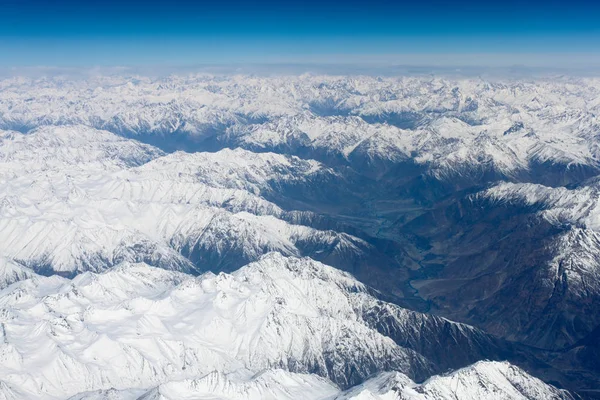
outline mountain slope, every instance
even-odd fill
[[[600,287],[597,283],[600,271],[600,261],[597,256],[600,246],[596,224],[597,216],[597,189],[593,183],[570,189],[545,187],[540,185],[503,183],[475,194],[449,200],[430,212],[416,219],[401,229],[416,233],[433,245],[429,252],[429,261],[423,262],[423,269],[432,271],[428,279],[417,279],[412,284],[418,291],[419,295],[432,301],[436,313],[481,327],[499,336],[537,346],[557,350],[574,343],[590,333],[600,322],[595,311],[600,302]]]
[[[465,366],[483,357],[502,357],[503,345],[476,329],[439,318],[416,313],[376,299],[369,289],[346,273],[307,258],[286,258],[277,253],[271,253],[231,274],[206,274],[196,278],[182,273],[153,268],[143,264],[124,263],[101,274],[86,272],[72,279],[36,276],[13,284],[0,293],[0,306],[4,311],[2,318],[1,373],[7,383],[40,397],[60,397],[82,392],[111,388],[147,388],[169,380],[191,379],[215,371],[248,376],[264,369],[281,368],[294,372],[315,374],[328,378],[341,387],[348,387],[361,382],[377,371],[397,370],[419,381],[438,371]]]
[[[398,369],[420,380],[428,375],[432,367],[429,361],[414,351],[402,347],[369,327],[355,314],[349,299],[354,291],[365,291],[364,287],[348,275],[308,259],[287,259],[275,253],[230,275],[207,274],[197,278],[140,264],[124,264],[102,274],[84,273],[70,281],[59,277],[36,277],[16,283],[0,293],[0,306],[4,309],[1,352],[3,360],[0,373],[9,383],[41,396],[61,396],[109,387],[148,387],[166,380],[199,376],[214,370],[229,372],[240,370],[258,371],[275,367],[325,376],[343,386],[349,386],[380,370]]]
[[[69,400],[160,400],[191,399],[232,400],[236,399],[253,400],[271,399],[336,400],[366,399],[373,400],[469,400],[486,399],[519,400],[532,399],[573,400],[577,398],[566,391],[559,390],[527,374],[518,368],[507,363],[481,362],[445,376],[435,376],[421,384],[417,384],[401,373],[395,372],[387,372],[379,374],[362,384],[343,392],[325,381],[309,375],[294,374],[278,370],[270,370],[244,380],[214,372],[198,379],[165,383],[141,395],[139,391],[102,391],[74,396]]]
[[[0,146],[3,156],[0,160],[2,185],[0,191],[0,251],[4,255],[45,274],[54,272],[71,275],[88,270],[99,271],[124,261],[145,262],[162,268],[197,273],[208,268],[231,271],[275,249],[286,255],[314,255],[322,260],[346,265],[375,264],[370,258],[382,258],[373,247],[359,238],[330,230],[324,231],[285,222],[294,219],[294,213],[285,211],[264,197],[281,195],[299,185],[309,187],[335,173],[318,163],[274,154],[256,154],[242,150],[224,150],[217,153],[178,153],[165,155],[158,149],[105,132],[83,127],[46,127],[26,135],[8,133]],[[304,221],[310,221],[311,213],[305,213]]]
[[[42,171],[54,171],[79,170],[83,168],[96,173],[108,170],[137,166],[164,155],[162,151],[154,147],[134,141],[121,138],[107,131],[103,131],[80,125],[81,126],[64,126],[54,127],[44,126],[27,134],[11,131],[0,131],[0,162],[3,166],[0,177],[6,179]]]
[[[16,282],[34,277],[36,274],[30,269],[8,258],[0,257],[0,290]]]
[[[416,384],[404,375],[395,372],[382,374],[347,392],[335,398],[340,400],[363,399],[383,400],[388,399],[415,400],[462,400],[495,399],[511,400],[542,399],[569,400],[577,398],[568,392],[557,389],[537,379],[530,376],[520,369],[507,363],[487,362],[480,362],[466,368],[456,371],[444,376],[435,376],[421,384]]]

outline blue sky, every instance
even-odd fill
[[[558,64],[600,64],[600,4],[582,0],[515,1],[457,1],[426,0],[410,2],[383,0],[359,1],[218,1],[169,1],[107,0],[103,1],[33,0],[0,0],[0,66],[45,65],[67,66],[120,65],[184,65],[209,63],[346,62],[366,62],[421,64]]]

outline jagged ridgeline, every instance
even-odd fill
[[[162,78],[99,76],[73,80],[12,78],[0,82],[0,396],[9,399],[374,399],[566,399],[589,396],[599,389],[600,265],[599,147],[600,80],[577,78],[494,81],[429,77],[303,76],[270,77],[193,75]]]

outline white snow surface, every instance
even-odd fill
[[[390,339],[368,327],[357,308],[382,303],[369,295],[367,289],[350,275],[307,258],[287,258],[277,253],[271,253],[231,274],[206,274],[198,277],[139,264],[125,263],[99,274],[86,271],[71,280],[57,276],[45,277],[35,275],[12,284],[0,292],[0,359],[1,393],[5,398],[40,399],[131,399],[277,399],[390,398],[386,391],[397,390],[397,382],[392,386],[376,383],[400,376],[408,399],[446,399],[459,382],[467,400],[487,393],[502,394],[498,399],[520,399],[519,390],[533,398],[548,398],[547,393],[563,393],[507,364],[478,364],[473,371],[468,368],[448,377],[433,378],[418,386],[401,373],[384,374],[346,392],[341,392],[328,378],[341,381],[350,367],[363,372],[365,377],[378,371],[397,370],[407,373],[428,368],[428,361],[413,351],[400,347]]]
[[[486,198],[498,203],[516,203],[539,208],[539,214],[551,222],[556,223],[566,223],[577,224],[596,231],[600,230],[600,181],[596,178],[574,188],[558,187],[554,188],[537,184],[519,183],[501,183],[477,194],[476,196]]]
[[[521,369],[506,362],[497,362],[483,361],[443,376],[434,376],[422,384],[416,384],[403,374],[396,372],[383,373],[334,398],[338,400],[476,400],[483,399],[506,400],[545,399],[551,400],[566,399],[574,399],[570,393],[555,388],[529,375]]]
[[[206,274],[198,277],[139,264],[124,263],[101,274],[86,272],[70,280],[56,276],[49,277],[35,276],[15,283],[0,291],[1,344],[0,349],[0,375],[6,384],[27,393],[33,398],[63,398],[82,392],[112,388],[147,388],[171,380],[191,379],[215,371],[248,377],[267,368],[284,368],[305,373],[312,371],[341,382],[347,370],[355,368],[366,376],[377,371],[394,368],[410,373],[415,370],[425,371],[430,367],[427,360],[413,351],[404,348],[367,326],[353,306],[353,297],[366,289],[348,274],[306,258],[286,258],[277,253],[272,253],[232,274]]]
[[[195,267],[180,252],[185,248],[208,247],[218,254],[227,246],[235,246],[245,258],[252,260],[269,251],[277,251],[287,255],[300,255],[295,243],[299,240],[311,240],[330,247],[334,244],[356,252],[368,245],[360,239],[332,231],[321,231],[304,226],[290,224],[280,219],[283,210],[263,197],[273,191],[271,182],[282,184],[334,173],[316,162],[269,153],[256,154],[242,149],[233,150],[225,149],[215,153],[175,153],[166,155],[159,150],[130,139],[123,139],[111,133],[83,127],[46,127],[29,134],[5,132],[0,148],[0,254],[29,266],[38,268],[49,267],[54,271],[70,274],[87,270],[99,271],[125,260],[144,261],[166,268],[190,271]]]
[[[395,371],[378,374],[364,383],[346,391],[342,391],[324,379],[309,375],[291,373],[280,370],[268,370],[248,379],[240,380],[218,372],[214,372],[197,379],[165,383],[146,392],[127,390],[120,391],[112,390],[83,393],[73,397],[69,400],[205,400],[376,400],[526,400],[530,399],[567,400],[575,399],[569,393],[555,388],[529,375],[519,368],[504,362],[495,362],[483,361],[444,376],[435,376],[421,384],[417,384],[405,375]]]

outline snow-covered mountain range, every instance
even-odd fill
[[[231,270],[257,258],[266,252],[276,251],[286,255],[320,254],[318,256],[365,257],[370,250],[369,244],[348,234],[321,230],[286,222],[284,210],[262,197],[282,185],[292,185],[298,181],[307,185],[333,172],[316,162],[267,153],[257,154],[242,150],[225,150],[215,153],[190,154],[181,152],[167,155],[152,147],[120,138],[107,132],[81,127],[44,128],[27,135],[6,131],[3,139],[1,164],[0,252],[42,273],[57,272],[68,275],[88,270],[99,271],[123,261],[142,261],[168,269],[190,272],[216,268]]]
[[[146,392],[135,390],[116,390],[89,392],[74,396],[69,400],[173,400],[177,399],[246,400],[284,400],[288,399],[317,400],[358,400],[362,399],[375,400],[452,400],[456,399],[475,400],[486,398],[513,400],[540,398],[552,400],[573,400],[573,396],[567,392],[556,389],[528,375],[523,371],[507,363],[480,362],[472,366],[445,376],[436,376],[421,384],[416,384],[405,375],[398,372],[381,373],[355,388],[345,391],[341,391],[325,381],[309,376],[274,370],[262,373],[248,380],[240,381],[215,372],[198,379],[166,383]]]
[[[278,368],[297,373],[320,375],[329,382],[310,376],[299,381],[323,397],[337,387],[345,388],[360,383],[375,373],[394,370],[401,375],[385,376],[385,380],[400,376],[404,386],[414,387],[408,376],[420,381],[442,368],[414,349],[425,348],[431,355],[443,350],[461,359],[473,349],[482,353],[494,351],[491,339],[474,328],[403,309],[375,298],[369,289],[346,273],[307,258],[286,258],[278,253],[271,253],[231,274],[205,274],[198,277],[139,264],[123,263],[100,274],[86,272],[70,280],[56,276],[47,277],[31,274],[5,288],[0,294],[2,316],[0,373],[8,396],[14,387],[31,398],[66,398],[77,393],[97,390],[160,387],[150,391],[147,398],[175,390],[203,390],[227,397],[230,389],[232,398],[243,398],[246,390],[260,392],[261,381],[274,373],[254,377],[261,371]],[[539,390],[551,389],[519,370],[518,375]],[[396,341],[378,330],[394,321]],[[250,382],[241,384],[229,383],[226,374]],[[171,381],[175,382],[203,377],[200,381],[162,384]],[[284,382],[277,382],[283,392],[290,390]],[[288,373],[279,372],[274,377],[288,379]],[[479,385],[477,379],[466,386]],[[452,335],[452,342],[447,342],[447,335]]]
[[[600,388],[600,365],[591,355],[599,354],[600,304],[600,147],[600,80],[591,78],[519,80],[448,79],[436,77],[302,76],[271,77],[190,75],[159,78],[110,76],[0,79],[0,398],[15,399],[264,399],[572,399],[578,395],[555,387],[592,391]]]
[[[557,164],[570,167],[572,174],[590,174],[599,172],[597,139],[600,84],[597,79],[567,79],[495,82],[467,79],[456,81],[434,78],[388,78],[311,76],[262,78],[241,76],[217,77],[200,75],[157,79],[145,78],[98,77],[87,80],[13,78],[0,82],[0,128],[25,131],[44,125],[81,124],[173,148],[198,149],[209,146],[238,146],[256,150],[309,154],[313,158],[327,160],[349,160],[356,164],[373,163],[380,171],[382,163],[397,163],[407,159],[424,166],[436,177],[459,178],[471,174],[471,180],[484,172],[506,177],[533,174],[531,179],[548,181],[538,166]]]

